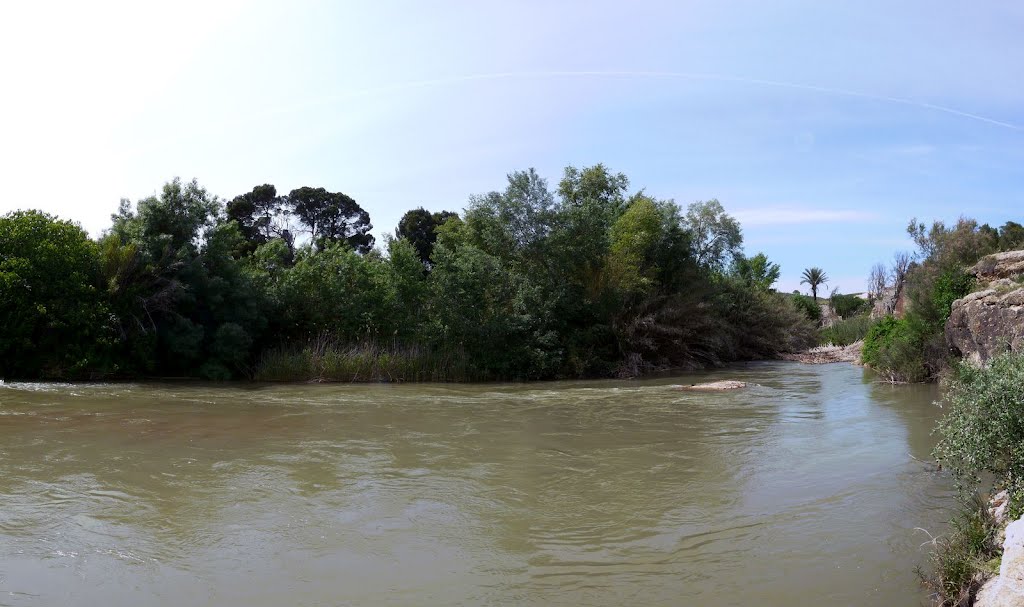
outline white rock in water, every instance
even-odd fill
[[[720,381],[689,385],[690,386],[675,386],[674,388],[679,390],[700,391],[721,391],[738,389],[747,387],[748,383],[734,380],[724,380]]]

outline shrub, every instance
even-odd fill
[[[868,308],[868,301],[855,295],[833,294],[829,299],[830,305],[835,313],[844,319],[852,318]]]
[[[811,320],[816,322],[821,320],[821,310],[819,305],[813,298],[800,294],[793,294],[792,299],[793,303]]]
[[[977,573],[988,574],[994,573],[990,561],[1000,553],[1001,547],[997,539],[998,526],[987,508],[987,503],[972,494],[951,524],[952,529],[946,537],[936,539],[931,557],[932,571],[927,573],[919,568],[917,572],[924,586],[934,594],[937,606],[950,607],[971,604],[981,585]]]
[[[1010,494],[1010,516],[1019,516],[1024,509],[1024,451],[1020,447],[1024,442],[1024,355],[1007,353],[993,359],[986,368],[978,368],[964,362],[960,363],[948,387],[945,400],[946,414],[939,422],[938,431],[940,438],[935,449],[935,458],[951,471],[965,490],[972,489],[980,483],[983,473],[995,474]]]
[[[0,216],[0,377],[69,379],[86,377],[106,369],[113,336],[109,311],[101,293],[97,248],[80,226],[37,211],[18,211]]]
[[[819,344],[824,345],[830,344],[840,346],[846,346],[865,338],[866,334],[872,325],[872,321],[869,315],[863,314],[847,319],[838,321],[831,326],[823,329],[819,333]]]
[[[887,316],[870,327],[864,339],[864,346],[861,357],[862,361],[877,371],[887,375],[890,381],[907,382],[925,381],[930,374],[923,355],[924,345],[927,335],[920,323],[909,318],[897,319],[891,316]]]
[[[950,315],[953,302],[965,296],[971,292],[975,283],[974,278],[962,269],[958,268],[941,273],[935,282],[931,296],[931,302],[936,312],[939,328],[943,327]]]

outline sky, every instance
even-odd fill
[[[963,214],[994,225],[1024,220],[1024,35],[1024,4],[983,0],[978,2],[662,1],[549,0],[505,2],[382,0],[359,2],[226,2],[185,0],[173,3],[112,2],[22,2],[0,7],[0,212],[34,207],[78,222],[95,237],[104,231],[121,198],[142,199],[176,176],[199,183],[225,200],[269,182],[283,192],[305,185],[346,192],[370,213],[378,239],[410,208],[462,211],[470,195],[503,189],[507,172],[534,167],[555,187],[564,167],[603,164],[630,177],[631,188],[681,204],[715,198],[742,223],[747,253],[763,252],[783,267],[779,290],[799,289],[802,269],[819,265],[842,292],[863,291],[870,266],[912,246],[904,231],[909,219],[954,221]]]

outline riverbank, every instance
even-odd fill
[[[826,364],[842,362],[859,363],[864,341],[859,341],[847,346],[820,346],[796,353],[784,353],[779,356],[783,360],[808,364]]]

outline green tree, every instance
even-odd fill
[[[780,276],[781,270],[778,264],[770,262],[764,253],[759,253],[753,257],[737,256],[733,266],[733,274],[738,278],[754,288],[765,291],[771,290],[772,286],[777,282]]]
[[[100,287],[99,258],[96,245],[79,226],[38,211],[16,211],[0,217],[0,377],[41,378],[79,378],[106,371],[107,357],[113,338],[108,312]]]
[[[227,220],[237,222],[241,234],[248,243],[244,252],[249,255],[259,246],[272,239],[284,236],[286,229],[281,225],[284,199],[278,196],[275,186],[267,184],[254,187],[252,191],[235,197],[226,206]]]
[[[303,187],[292,190],[288,196],[289,209],[306,229],[313,241],[319,246],[326,242],[344,242],[358,253],[365,254],[373,248],[374,238],[369,232],[372,228],[368,213],[359,206],[354,199],[342,193],[333,193],[321,188]]]
[[[625,295],[646,291],[654,286],[657,275],[657,269],[653,264],[654,250],[661,240],[662,218],[653,200],[642,195],[634,200],[627,209],[611,227],[608,266],[609,279],[613,286]]]
[[[688,208],[685,219],[685,226],[690,231],[694,257],[698,264],[715,272],[721,272],[742,253],[742,233],[739,223],[731,216],[726,213],[718,200],[713,199],[708,201],[691,203]]]
[[[548,328],[550,304],[536,284],[526,275],[513,271],[498,257],[491,255],[474,245],[442,237],[435,250],[435,266],[429,277],[434,313],[431,325],[432,336],[436,343],[462,349],[480,376],[493,379],[528,379],[550,376],[558,364],[557,335]]]
[[[119,213],[113,216],[111,232],[123,242],[138,242],[152,260],[158,260],[165,265],[173,264],[196,254],[202,237],[206,229],[213,226],[220,210],[220,201],[198,185],[196,179],[184,185],[178,177],[164,185],[159,196],[151,196],[138,201],[136,211],[131,210],[130,200],[122,200]]]
[[[314,249],[307,247],[299,252],[296,263],[283,278],[281,286],[281,297],[284,331],[294,339],[304,340],[322,333],[327,333],[344,340],[358,340],[379,335],[382,322],[381,307],[387,300],[379,290],[381,282],[377,273],[381,269],[376,261],[360,255],[342,243],[335,243],[327,241],[322,248]]]
[[[541,252],[539,248],[550,232],[553,219],[554,198],[547,188],[547,182],[532,169],[525,171],[517,171],[507,175],[507,188],[502,192],[493,192],[480,196],[471,196],[464,219],[470,227],[474,242],[490,253],[505,258],[534,256]]]
[[[406,212],[399,221],[394,235],[399,239],[404,239],[413,246],[423,265],[429,269],[434,246],[437,239],[437,228],[450,219],[459,217],[457,213],[446,211],[432,213],[420,207]]]
[[[428,317],[428,283],[423,271],[423,262],[414,246],[407,239],[387,239],[388,253],[382,291],[388,305],[382,332],[411,341],[421,336],[421,327]]]
[[[1024,247],[1024,226],[1018,223],[1012,221],[1008,221],[999,229],[998,244],[998,248],[1002,251],[1018,250]]]
[[[818,287],[828,282],[828,278],[825,272],[821,268],[813,267],[804,270],[802,277],[801,284],[808,284],[812,292],[812,297],[815,302],[817,301],[817,295]]]
[[[104,243],[104,270],[112,307],[117,313],[122,336],[121,351],[126,367],[138,372],[151,370],[164,375],[200,375],[218,380],[241,373],[266,323],[265,299],[248,264],[238,260],[238,252],[248,244],[236,221],[223,221],[221,202],[193,181],[185,185],[177,179],[166,184],[159,195],[140,200],[134,212],[129,202],[124,200]]]

